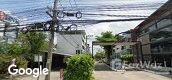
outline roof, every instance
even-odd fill
[[[86,34],[85,30],[73,30],[69,31],[59,31],[60,34],[65,34],[63,35],[72,34],[81,34],[86,35]]]
[[[157,10],[146,19],[135,28],[137,30],[141,28],[145,25],[149,23],[154,20],[158,19],[160,16],[161,15],[168,11],[172,8],[172,4],[171,6],[172,2],[172,0],[169,0]]]

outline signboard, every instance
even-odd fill
[[[0,11],[0,21],[5,20],[6,16],[6,14],[2,11]]]

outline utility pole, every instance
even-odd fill
[[[51,71],[52,59],[52,54],[54,41],[54,37],[55,33],[54,35],[55,27],[56,23],[58,26],[57,15],[57,6],[58,0],[54,0],[53,12],[52,19],[52,23],[50,25],[50,36],[49,45],[48,54],[46,67],[47,67],[49,71],[48,70],[48,75],[46,75],[45,80],[50,80]]]

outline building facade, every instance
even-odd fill
[[[164,63],[165,60],[167,64],[167,66],[172,66],[172,5],[172,1],[170,0],[166,3],[156,11],[140,24],[139,24],[135,29],[137,36],[137,41],[140,42],[141,42],[142,56],[144,61],[149,61],[153,62],[155,61],[159,63]]]
[[[140,53],[141,55],[140,42],[139,43],[135,37],[136,35],[134,34],[136,34],[135,30],[131,30],[133,29],[126,31],[119,34],[122,38],[121,37],[120,41],[114,43],[113,52],[115,56],[116,54],[118,59],[122,53],[123,54],[128,53],[133,54],[133,62],[139,62],[141,60],[141,56]]]
[[[15,29],[18,27],[16,26],[14,27],[13,25],[17,25],[21,22],[19,22],[19,18],[18,20],[17,18],[5,13],[6,12],[0,11],[0,36],[3,36],[4,39],[8,41],[14,41],[16,39],[17,35],[17,31]],[[6,31],[8,30],[10,29],[10,31],[11,32]],[[13,28],[15,30],[11,31]]]
[[[86,52],[87,50],[86,35],[85,31],[83,30],[75,30],[71,31],[63,31],[58,33],[60,34],[57,34],[57,44],[56,49],[57,47],[57,53],[60,54],[65,54],[72,55],[78,53]]]

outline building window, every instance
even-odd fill
[[[156,26],[154,25],[153,25],[149,27],[150,32],[156,30]]]
[[[166,26],[171,24],[171,20],[169,19],[163,19],[157,23],[158,28],[161,28],[166,27]]]
[[[125,48],[125,46],[121,46],[121,50],[124,50]]]
[[[83,50],[85,50],[85,48],[86,47],[82,46]]]
[[[82,52],[82,50],[76,50],[76,54],[81,54]]]

